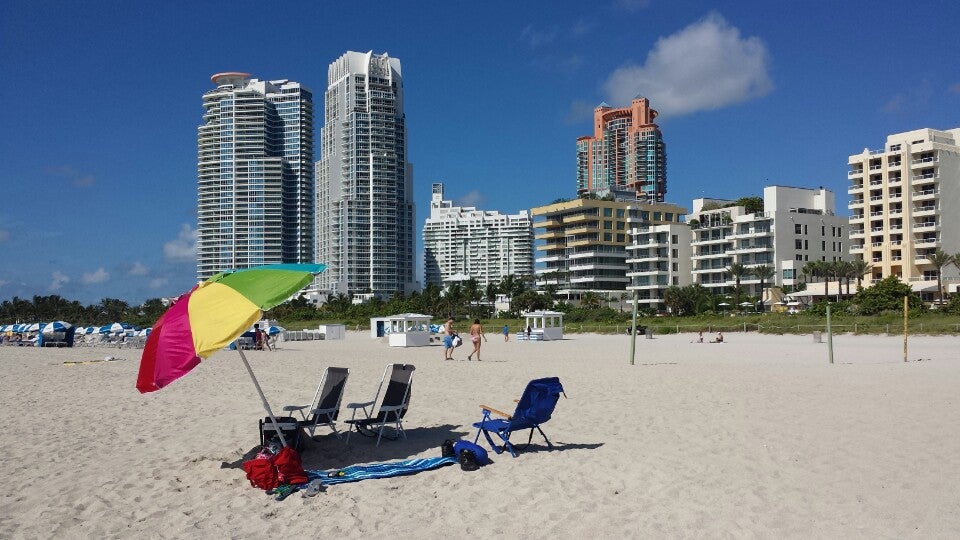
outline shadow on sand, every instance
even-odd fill
[[[387,435],[393,436],[393,430],[388,428],[379,446],[376,446],[376,438],[366,437],[355,432],[351,433],[348,445],[346,432],[341,432],[341,439],[332,433],[319,435],[313,440],[305,433],[301,435],[302,446],[300,453],[303,467],[308,470],[327,469],[337,469],[362,463],[381,462],[407,459],[431,449],[435,449],[435,455],[440,457],[442,441],[449,439],[454,440],[468,437],[469,433],[453,425],[440,425],[442,426],[409,428],[405,430],[407,437],[394,440],[386,439]],[[231,462],[221,461],[221,468],[241,468],[243,462],[254,458],[261,447],[258,444],[249,450],[240,458]]]

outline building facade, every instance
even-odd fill
[[[693,282],[719,293],[732,292],[737,280],[727,270],[736,263],[749,268],[768,266],[775,270],[772,278],[764,280],[763,287],[799,284],[800,270],[808,261],[831,261],[850,260],[847,239],[848,218],[836,216],[834,194],[823,188],[812,189],[782,186],[766,186],[763,193],[763,212],[748,212],[744,206],[737,206],[731,201],[712,199],[697,199],[693,201],[693,212],[685,218],[692,231]],[[761,279],[749,274],[741,277],[740,284],[746,294],[760,297]]]
[[[313,101],[311,92],[299,83],[287,80],[261,81],[247,73],[229,72],[214,75],[211,80],[217,87],[203,94],[204,120],[198,128],[198,186],[197,279],[204,280],[220,272],[274,263],[309,263],[314,261],[315,201],[313,170]]]
[[[889,135],[884,148],[877,150],[864,149],[862,153],[849,156],[849,163],[851,225],[849,233],[851,254],[872,264],[872,282],[893,275],[910,284],[928,301],[936,300],[936,268],[927,257],[939,249],[951,254],[960,252],[960,128],[943,131],[924,129]],[[956,267],[949,265],[943,268],[943,277],[949,281],[957,279]]]
[[[537,253],[536,284],[541,288],[548,286],[556,287],[558,294],[575,301],[588,291],[610,296],[624,293],[629,282],[626,246],[630,243],[630,228],[635,226],[680,223],[686,209],[667,203],[656,203],[634,200],[609,200],[586,198],[580,198],[569,201],[556,203],[532,209]]]
[[[627,259],[629,284],[626,289],[637,292],[638,309],[658,311],[664,311],[664,291],[671,286],[683,287],[692,284],[692,252],[690,227],[685,223],[669,223],[658,225],[651,225],[649,219],[642,219],[642,208],[630,208],[629,215],[631,242],[627,247]]]
[[[502,281],[506,275],[533,276],[533,232],[530,214],[525,210],[509,215],[494,211],[479,210],[473,207],[459,207],[444,198],[443,183],[433,183],[430,215],[423,227],[425,283],[443,287],[453,278],[460,276],[475,279],[481,287]]]
[[[659,127],[653,122],[659,113],[650,107],[649,99],[638,97],[633,100],[629,108],[612,108],[603,103],[594,110],[594,135],[577,138],[577,191],[579,195],[607,190],[632,190],[638,199],[663,203],[667,189],[665,144]]]
[[[316,165],[317,187],[317,260],[328,265],[327,271],[318,276],[317,287],[332,294],[369,294],[385,296],[398,292],[411,292],[417,288],[414,273],[414,203],[412,197],[412,167],[407,161],[407,143],[405,121],[403,83],[400,60],[385,54],[348,52],[329,65],[323,126],[321,130],[321,156]]]

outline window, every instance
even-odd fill
[[[679,266],[677,262],[673,262],[671,266],[672,271],[676,272],[679,271]]]
[[[673,220],[673,213],[669,212],[665,213],[664,214],[664,220],[668,222],[674,221]]]
[[[606,230],[612,230],[613,228],[613,222],[611,221],[606,221],[606,219],[603,223],[603,228]]]
[[[804,260],[803,259],[803,256],[799,254],[798,253],[795,257],[795,260],[800,261]]]
[[[821,228],[821,236],[825,236],[825,226],[822,225]]]
[[[795,224],[795,234],[802,234],[802,225],[800,224]]]
[[[616,212],[616,217],[621,219],[625,217],[625,213],[624,209],[617,209]]]
[[[653,220],[656,221],[661,221],[662,219],[661,212],[654,212],[653,215]]]
[[[809,234],[808,230],[808,226],[806,225],[804,225],[804,235]]]
[[[677,249],[672,249],[671,252],[671,257],[675,259],[679,257],[679,253]]]
[[[604,241],[612,241],[612,233],[604,233],[603,237]]]
[[[612,217],[613,213],[612,212],[612,208],[604,208],[603,211],[603,216],[606,217]]]
[[[616,234],[617,242],[621,243],[625,242],[625,235],[623,234]]]
[[[616,229],[619,230],[625,230],[625,224],[624,222],[620,222],[618,221],[616,225]]]
[[[795,270],[793,269],[784,269],[782,273],[783,280],[784,279],[793,279],[795,276]]]
[[[804,250],[808,250],[809,248],[809,244],[808,240],[804,240]]]
[[[821,241],[821,250],[826,252],[825,241]]]
[[[799,239],[796,239],[795,242],[795,249],[799,250],[803,249],[803,241]]]
[[[672,235],[671,238],[671,244],[675,245],[678,244],[678,235]]]

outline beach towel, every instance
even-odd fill
[[[349,466],[342,469],[324,470],[307,470],[307,475],[310,480],[318,480],[325,485],[331,485],[358,481],[362,480],[384,478],[414,474],[420,472],[458,463],[457,457],[449,457],[419,458],[387,463]]]

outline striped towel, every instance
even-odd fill
[[[397,476],[408,475],[457,463],[457,457],[432,457],[430,458],[420,458],[387,463],[349,466],[342,469],[322,470],[307,470],[307,475],[310,480],[318,480],[325,485],[329,485],[352,482],[369,479],[385,478]]]

